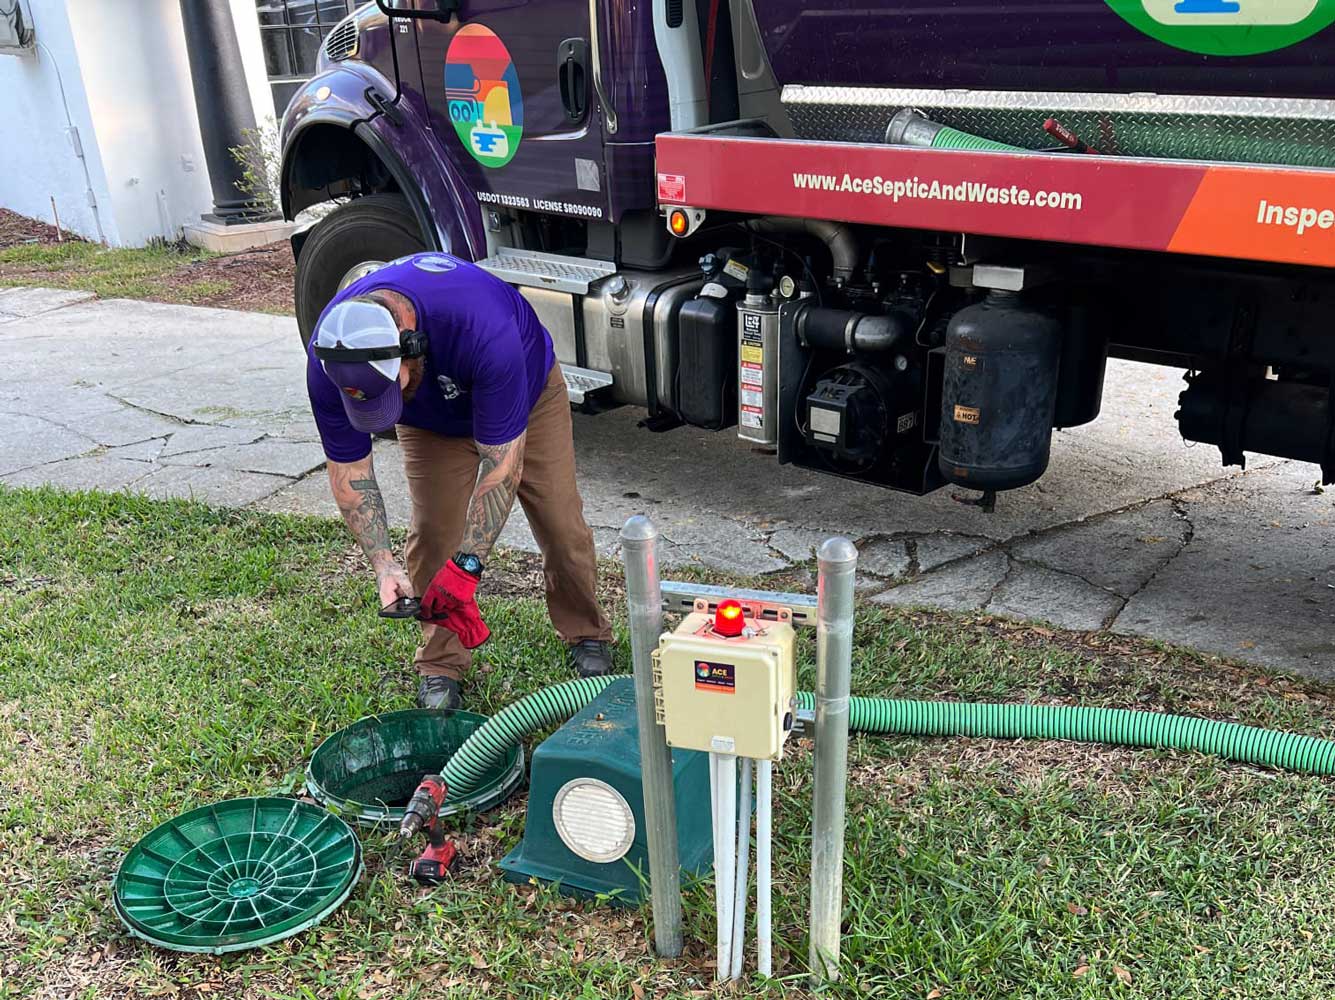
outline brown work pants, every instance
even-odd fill
[[[612,632],[595,596],[596,562],[592,532],[583,517],[582,502],[577,486],[570,410],[565,383],[555,364],[546,386],[528,420],[522,476],[517,495],[542,554],[548,612],[557,633],[568,644],[587,639],[610,640]],[[413,510],[405,554],[407,570],[417,593],[424,593],[434,574],[457,552],[464,529],[467,508],[478,473],[479,456],[473,439],[446,436],[402,425],[398,429]],[[415,663],[420,675],[460,678],[470,668],[472,656],[449,629],[424,624]],[[485,575],[480,590],[485,593]]]

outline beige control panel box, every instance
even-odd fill
[[[663,634],[653,660],[657,717],[665,727],[667,742],[673,747],[730,754],[757,759],[778,759],[794,721],[796,677],[794,628],[786,622],[745,620],[742,634],[728,638],[716,632],[714,616],[697,612],[686,617],[675,631]]]

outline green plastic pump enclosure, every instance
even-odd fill
[[[584,897],[607,895],[626,905],[639,904],[648,876],[648,858],[640,767],[639,739],[633,679],[621,678],[611,684],[533,752],[525,831],[521,843],[498,863],[509,881],[523,883],[533,878],[553,884],[567,894]],[[700,752],[673,750],[673,771],[680,860],[684,879],[708,874],[713,858],[708,756]]]
[[[307,767],[306,786],[312,798],[364,827],[399,826],[406,804],[424,775],[441,772],[454,752],[488,720],[486,716],[461,710],[414,709],[368,716],[329,736],[315,751]],[[441,812],[443,817],[464,811],[482,811],[498,805],[515,791],[524,778],[524,755],[521,745],[508,747],[503,758],[489,769],[477,786],[460,798],[451,791]]]
[[[201,807],[161,824],[130,848],[112,884],[116,914],[132,934],[164,949],[187,952],[221,954],[262,946],[298,934],[323,920],[346,900],[363,871],[361,848],[355,833],[342,819],[322,808],[292,798],[241,798]]]

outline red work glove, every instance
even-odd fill
[[[445,564],[433,578],[424,595],[418,618],[424,622],[446,628],[455,633],[466,649],[473,649],[487,641],[491,633],[482,618],[474,596],[478,580],[451,561]]]

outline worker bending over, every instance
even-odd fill
[[[555,362],[552,341],[527,302],[511,286],[474,265],[440,252],[402,258],[350,284],[323,311],[308,351],[307,388],[328,464],[329,483],[343,518],[367,556],[377,580],[381,606],[421,594],[422,642],[414,659],[420,679],[417,703],[433,709],[460,705],[459,682],[471,665],[471,651],[490,636],[473,597],[487,560],[517,497],[542,552],[547,606],[553,626],[569,648],[573,668],[582,676],[606,674],[611,668],[609,624],[595,597],[596,565],[592,532],[584,520],[576,481],[571,419],[565,383]],[[372,467],[371,436],[397,426],[413,508],[403,568],[392,553],[384,502]]]

